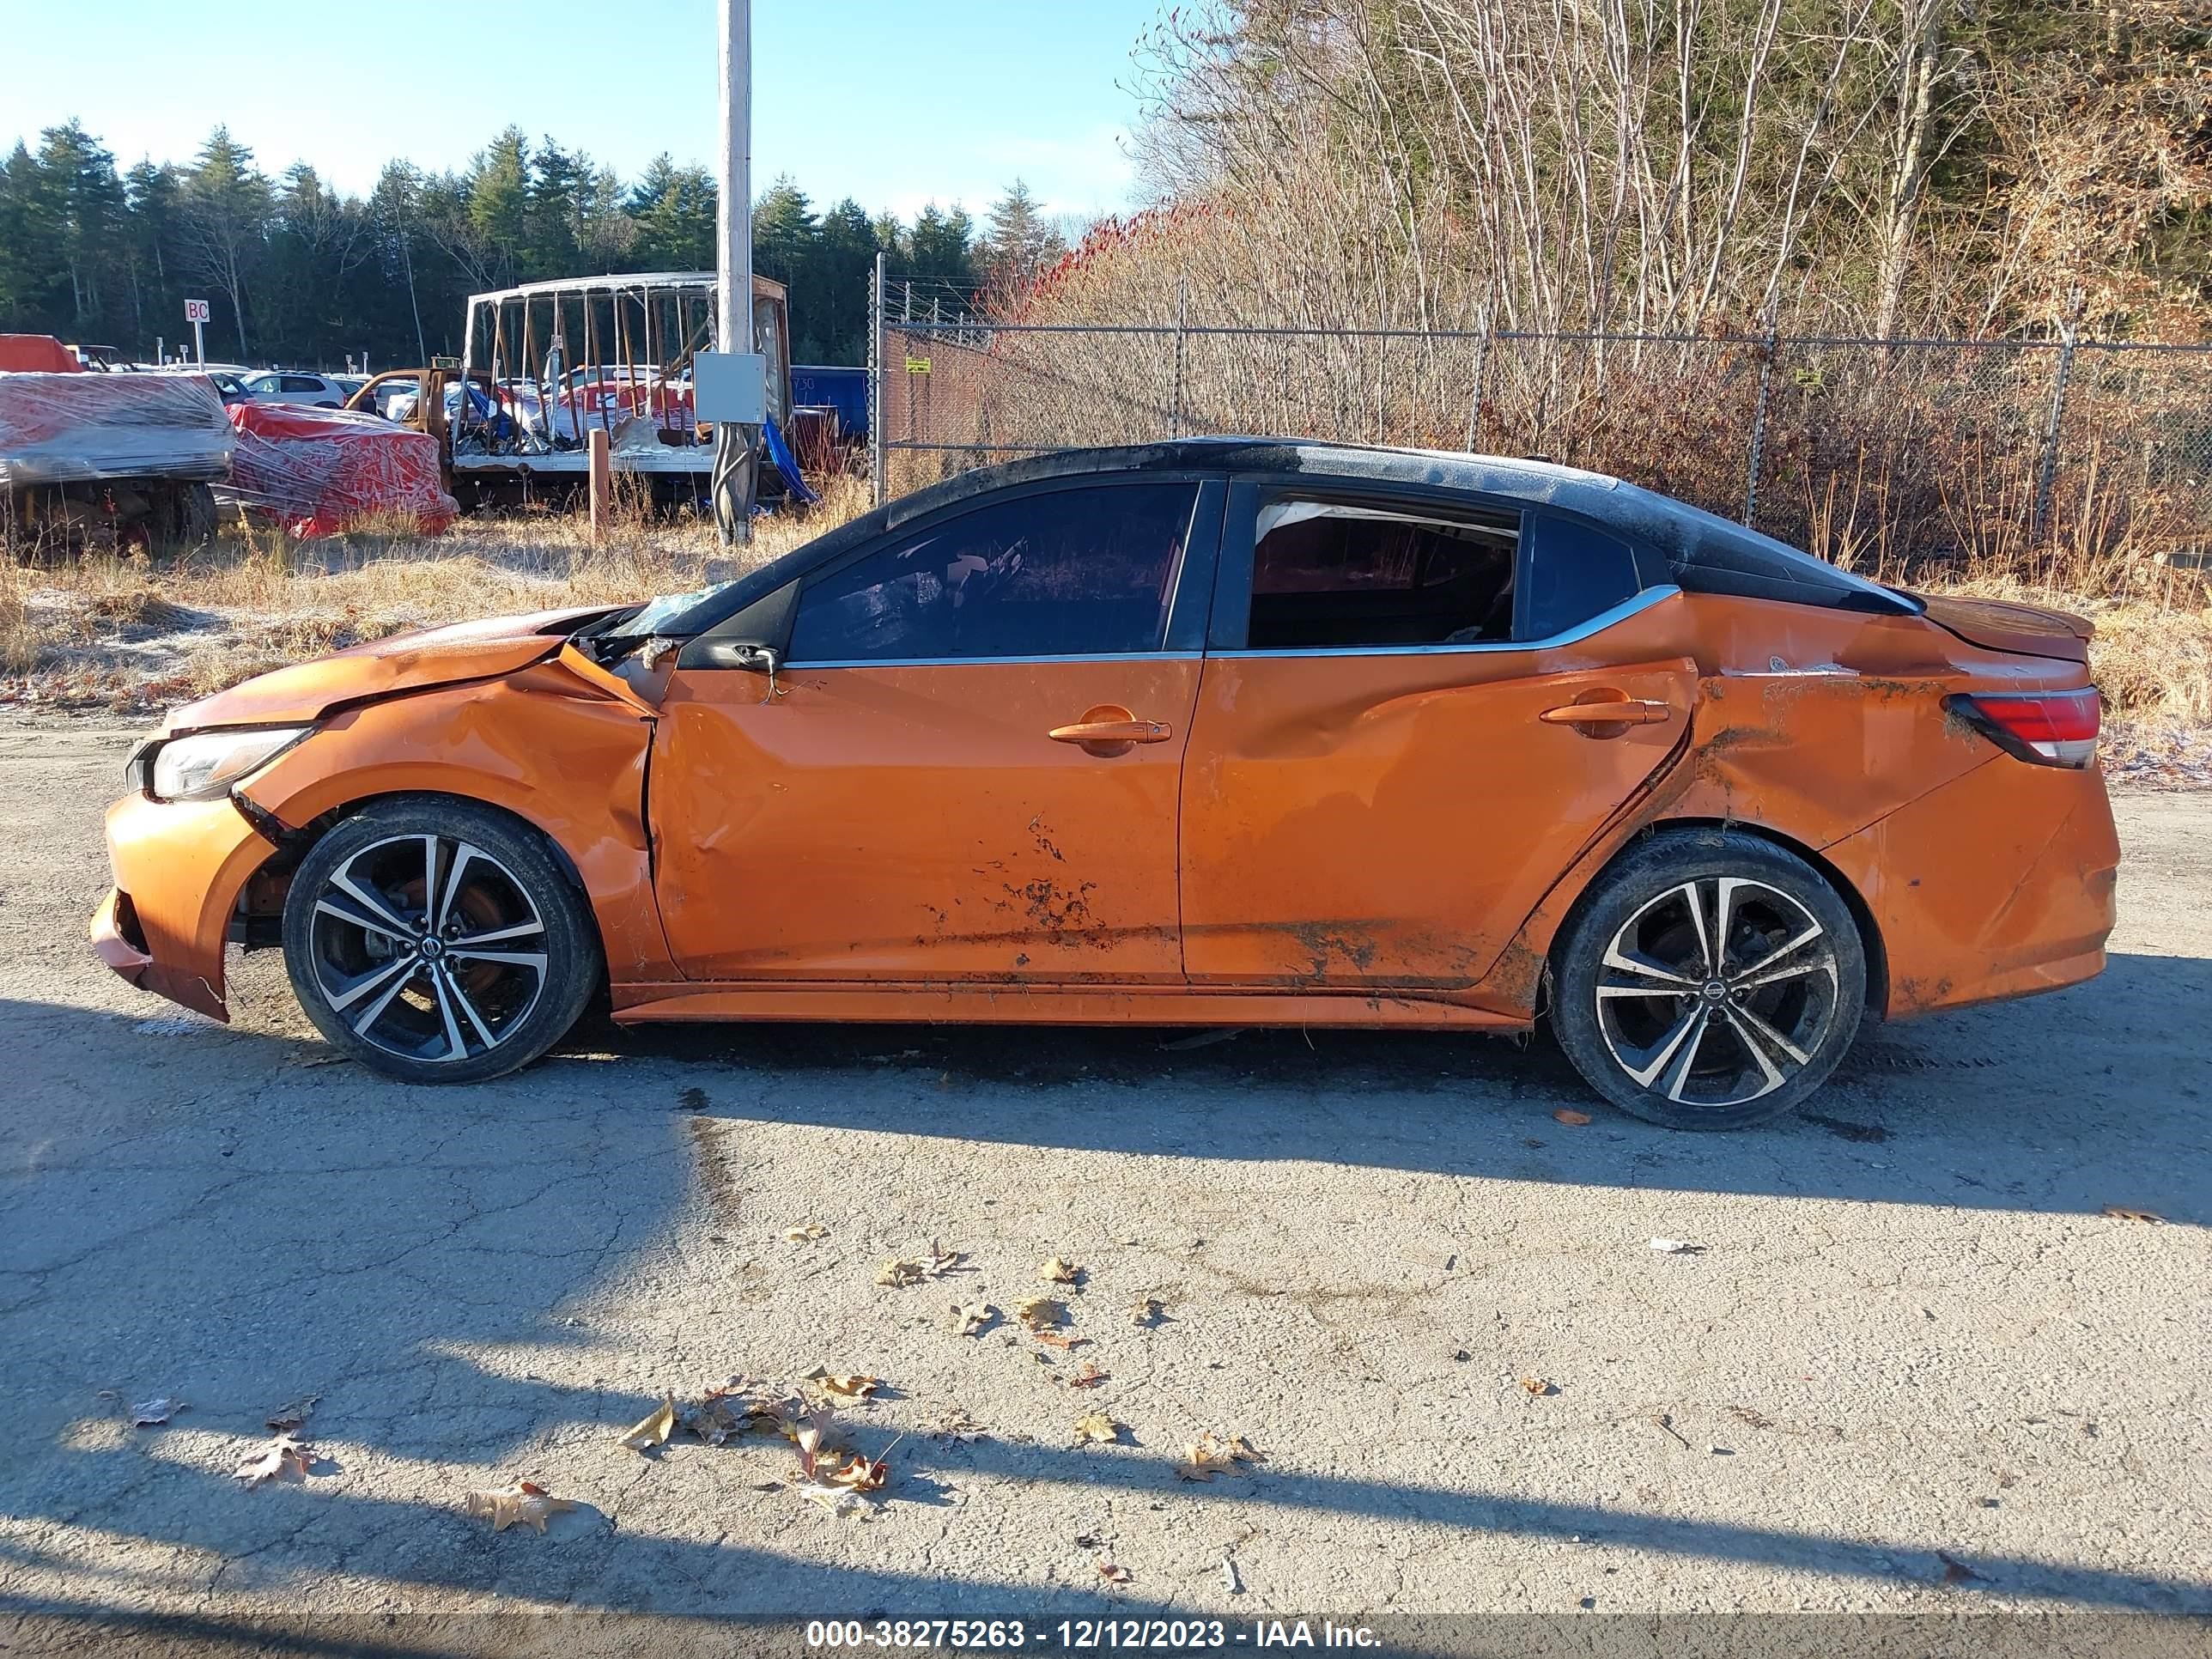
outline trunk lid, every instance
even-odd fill
[[[2002,600],[1918,595],[1927,618],[1966,642],[1988,649],[2086,664],[2094,626],[2088,619],[2063,611]]]

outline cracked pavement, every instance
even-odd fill
[[[2212,1479],[2205,1395],[2212,1023],[2212,796],[2124,795],[2121,926],[2105,979],[2047,999],[1871,1031],[1807,1118],[1733,1137],[1669,1135],[1595,1103],[1552,1049],[1454,1036],[1279,1032],[1164,1049],[1180,1033],[792,1026],[586,1033],[525,1074],[470,1089],[405,1088],[331,1059],[292,1006],[275,952],[234,960],[235,1025],[226,1030],[123,986],[90,957],[83,923],[106,880],[99,822],[135,732],[111,722],[0,717],[0,1374],[11,1417],[0,1461],[0,1631],[21,1614],[578,1607],[661,1613],[1320,1613],[2212,1608]],[[613,1439],[660,1398],[733,1373],[793,1379],[817,1364],[884,1377],[884,1398],[849,1412],[854,1445],[892,1463],[884,1501],[838,1519],[791,1492],[796,1457],[781,1439],[628,1452]],[[951,1334],[951,1301],[1017,1304],[1054,1253],[1088,1270],[1068,1301],[1083,1347],[1054,1355],[1003,1319],[978,1338]],[[319,1461],[307,1480],[247,1491],[230,1478],[273,1409],[307,1394]],[[523,1477],[582,1504],[541,1536],[465,1517],[462,1494]],[[1253,1473],[1194,1485],[1173,1472],[1203,1430],[1245,1434],[1267,1454]],[[893,1291],[874,1272],[939,1240],[969,1269]],[[163,1395],[191,1402],[168,1426],[131,1429],[118,1405]],[[1093,1409],[1129,1425],[1119,1445],[1078,1448],[1072,1425]],[[929,1433],[956,1407],[988,1431],[966,1443]],[[2108,1204],[2162,1213],[2165,1225],[2105,1217]],[[1127,1314],[1146,1296],[1166,1304],[1152,1329]]]

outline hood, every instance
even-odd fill
[[[1923,603],[1926,617],[1966,642],[1992,650],[2085,663],[2094,625],[2087,619],[2069,613],[2010,602],[1990,599],[1916,595]]]
[[[467,680],[495,678],[514,672],[556,653],[565,641],[586,623],[623,608],[601,605],[481,620],[402,634],[264,674],[171,712],[164,727],[165,735],[210,727],[310,723],[341,706]]]

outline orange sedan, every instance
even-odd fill
[[[345,1053],[410,1081],[483,1079],[542,1055],[601,992],[619,1021],[806,1019],[1385,1026],[1516,1033],[1544,1017],[1593,1089],[1638,1116],[1679,1127],[1736,1127],[1790,1110],[1831,1073],[1867,1012],[1889,1018],[2064,987],[2101,969],[2118,852],[2100,771],[2086,623],[2016,605],[1917,598],[1861,580],[1744,528],[1615,479],[1533,462],[1266,441],[1213,440],[1055,454],[969,474],[895,501],[734,582],[647,604],[437,628],[277,672],[177,711],[131,763],[134,790],[107,819],[114,884],[91,929],[100,955],[143,988],[223,1018],[225,943],[282,947],[305,1012]]]

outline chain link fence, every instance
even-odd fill
[[[1138,443],[1209,433],[1288,436],[1539,457],[1622,476],[1743,521],[1851,568],[1890,577],[1998,573],[2081,586],[2112,586],[2142,568],[2212,566],[2212,349],[2077,341],[1877,340],[1779,336],[1539,335],[1501,330],[1445,331],[1109,323],[1002,325],[915,314],[912,305],[878,307],[870,371],[878,497],[1017,455],[1077,446]]]

